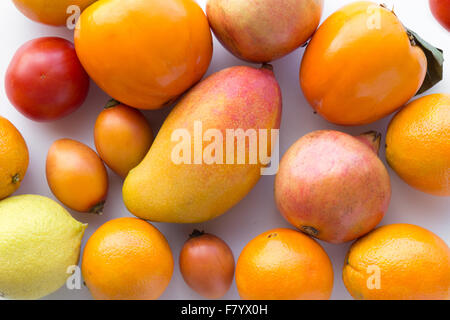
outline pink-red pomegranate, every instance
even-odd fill
[[[322,240],[333,243],[340,243],[353,240],[371,231],[382,219],[389,206],[391,194],[390,180],[387,170],[377,155],[381,138],[379,134],[372,132],[356,137],[341,132],[324,130],[310,133],[298,140],[287,152],[282,159],[275,183],[275,196],[277,207],[285,218],[293,225],[305,233]]]
[[[232,53],[239,58],[247,61],[259,63],[268,62],[283,57],[299,47],[309,39],[317,28],[321,18],[323,7],[323,0],[266,0],[262,1],[236,0],[208,0],[206,10],[211,27],[219,41]]]

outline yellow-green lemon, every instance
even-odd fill
[[[68,271],[70,267],[78,263],[81,241],[87,225],[81,223],[74,219],[64,208],[54,201],[46,197],[35,195],[22,195],[13,197],[0,201],[0,296],[10,299],[38,299],[55,291],[61,287],[70,275]]]

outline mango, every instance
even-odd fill
[[[243,199],[259,180],[262,171],[269,163],[272,150],[280,126],[282,105],[281,91],[270,65],[265,65],[259,69],[242,66],[232,67],[216,73],[197,85],[183,97],[169,115],[159,132],[149,152],[141,163],[128,174],[123,187],[123,196],[125,204],[131,213],[143,219],[159,222],[178,223],[200,223],[214,218],[224,213]]]

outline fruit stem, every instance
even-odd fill
[[[15,184],[19,182],[20,180],[20,176],[18,173],[16,174],[12,177],[12,183]]]
[[[431,88],[437,83],[443,79],[443,67],[444,61],[443,50],[435,47],[423,39],[416,33],[410,29],[405,27],[408,37],[412,46],[416,46],[420,48],[424,53],[426,57],[427,61],[427,70],[425,78],[417,94],[421,94]]]
[[[436,83],[440,82],[443,78],[443,69],[444,59],[443,50],[435,47],[423,39],[416,33],[410,29],[404,26],[407,35],[410,42],[411,46],[418,47],[422,50],[426,57],[427,63],[427,70],[425,78],[420,88],[416,94],[417,95],[422,93],[433,87]],[[380,5],[383,9],[389,10],[397,17],[394,11],[394,5],[391,11],[385,3]]]
[[[273,72],[274,70],[273,65],[267,63],[263,63],[261,67],[261,69],[266,69]]]
[[[122,103],[120,103],[120,102],[114,99],[110,99],[106,104],[104,107],[104,109],[108,109],[116,106]]]
[[[384,9],[388,10],[397,17],[397,15],[395,13],[394,6],[393,4],[392,9],[389,9],[387,5],[388,4],[383,3],[379,5],[381,6],[380,7],[384,8]]]
[[[89,211],[89,213],[100,215],[104,214],[103,213],[104,205],[105,205],[105,201],[103,201],[92,207]]]
[[[311,236],[316,237],[319,233],[319,231],[313,227],[309,226],[302,226],[301,229],[303,232]]]
[[[381,139],[381,134],[375,131],[370,131],[357,136],[356,138],[365,144],[369,147],[378,155],[380,147]]]
[[[194,229],[194,231],[189,235],[189,239],[193,239],[194,238],[199,237],[205,234],[205,232],[203,231],[199,231],[198,229]]]

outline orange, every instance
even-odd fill
[[[108,222],[101,226],[89,239],[84,250],[82,264],[82,273],[85,281],[93,297],[98,300],[145,300],[156,299],[164,292],[172,277],[174,263],[171,250],[164,236],[152,225],[142,220],[135,218],[119,218]]]
[[[242,299],[251,300],[308,300],[329,299],[331,295],[333,286],[333,271],[331,262],[328,256],[321,246],[311,238],[302,233],[289,229],[281,228],[265,232],[252,240],[243,250],[239,258],[236,269],[236,282],[239,293]]]
[[[389,164],[404,181],[413,187],[427,193],[440,196],[450,196],[450,94],[433,94],[415,100],[402,109],[393,119],[388,128],[386,139],[386,157]]]
[[[393,224],[378,228],[354,243],[350,248],[343,271],[343,277],[344,283],[350,293],[355,299],[381,300],[450,299],[450,252],[446,243],[432,232],[417,226],[408,224]]]
[[[73,10],[68,10],[69,6],[75,5],[78,6],[81,11],[97,0],[27,0],[13,0],[13,2],[20,11],[27,17],[37,22],[55,26],[65,26],[68,20],[74,12]]]
[[[90,6],[82,13],[75,30],[75,46],[80,61],[93,80],[107,93],[115,99],[129,106],[142,109],[158,109],[172,101],[200,80],[207,70],[212,57],[212,37],[206,15],[194,0],[100,0]]]
[[[343,125],[360,125],[373,122],[386,116],[402,106],[415,95],[421,86],[426,75],[427,61],[424,52],[410,40],[406,30],[393,12],[372,2],[356,2],[343,7],[326,19],[313,36],[306,50],[301,64],[300,79],[302,90],[309,103],[319,114],[332,123]]]
[[[10,121],[0,116],[0,199],[6,198],[18,189],[27,171],[29,160],[29,155],[27,146],[21,134]]]

